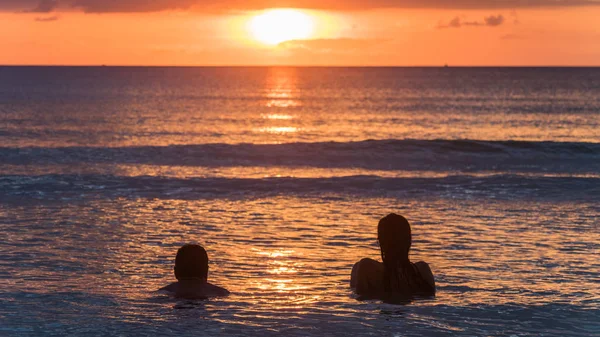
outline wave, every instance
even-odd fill
[[[451,140],[397,140],[392,139],[349,142],[292,143],[276,144],[212,144],[126,147],[64,147],[60,148],[40,147],[0,147],[0,163],[12,165],[47,165],[51,164],[100,163],[218,167],[268,166],[293,167],[342,168],[357,168],[379,170],[461,171],[465,172],[488,171],[517,172],[548,172],[593,173],[600,172],[600,143],[507,141]]]
[[[335,196],[436,198],[474,199],[479,198],[516,200],[585,201],[600,201],[600,178],[568,177],[530,177],[518,175],[495,175],[483,177],[460,175],[437,178],[386,178],[375,176],[356,176],[321,178],[265,178],[261,179],[221,178],[192,178],[188,179],[144,176],[134,177],[125,177],[110,175],[47,175],[39,176],[7,175],[0,177],[0,200],[5,201],[23,199],[77,199],[85,197],[115,198],[119,197],[134,198],[163,198],[186,199],[227,198],[248,198],[280,195],[289,196],[311,196],[320,197]]]

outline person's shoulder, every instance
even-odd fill
[[[157,291],[162,292],[168,293],[175,297],[179,298],[194,299],[204,299],[212,297],[217,297],[226,296],[230,294],[230,293],[227,289],[208,283],[200,285],[180,284],[179,282],[175,282],[162,288]]]
[[[420,274],[427,283],[435,289],[435,280],[434,276],[430,267],[427,263],[423,261],[420,261],[415,263],[415,265],[417,268]]]
[[[353,265],[358,268],[361,267],[365,267],[370,268],[368,267],[373,267],[377,268],[378,267],[382,267],[383,265],[382,263],[373,259],[369,258],[364,258]]]
[[[350,282],[350,287],[356,290],[357,293],[362,294],[377,292],[380,290],[377,287],[381,284],[384,268],[382,263],[370,258],[364,258],[353,265]]]
[[[222,287],[208,283],[206,285],[206,289],[207,291],[209,296],[226,296],[230,294],[230,292],[226,289]]]
[[[175,292],[177,291],[178,283],[176,282],[174,283],[172,283],[164,287],[157,290],[157,291],[162,292]]]
[[[382,263],[370,258],[364,258],[354,264],[352,268],[351,275],[351,286],[353,289],[356,285],[356,280],[360,272],[360,274],[382,268],[383,264]]]

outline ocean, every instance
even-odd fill
[[[257,336],[285,335],[464,336],[599,336],[600,328],[600,68],[377,68],[227,67],[217,68],[74,67],[0,67],[0,336],[125,336],[192,335]],[[349,287],[351,265],[365,256],[380,260],[376,237],[377,221],[392,211],[406,216],[413,228],[412,261],[428,261],[436,278],[437,296],[400,305],[358,300]],[[173,281],[174,256],[180,245],[193,242],[206,246],[210,260],[209,281],[231,290],[230,297],[199,301],[175,300],[154,291]]]

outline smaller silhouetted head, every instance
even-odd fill
[[[176,256],[174,272],[175,272],[175,277],[179,280],[196,278],[197,279],[207,279],[208,269],[208,255],[204,248],[199,245],[193,244],[188,244],[181,247],[178,251]]]
[[[411,230],[409,222],[402,216],[393,213],[386,216],[379,221],[378,228],[378,239],[380,246],[383,263],[389,266],[401,264],[409,262],[408,257],[412,239],[411,236]]]

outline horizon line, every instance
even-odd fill
[[[351,65],[286,65],[282,64],[278,65],[135,65],[105,64],[77,64],[73,65],[65,64],[0,64],[0,67],[90,67],[101,67],[124,68],[128,67],[147,68],[261,68],[284,67],[311,68],[600,68],[600,64],[596,65],[451,65],[449,64],[439,65]]]

